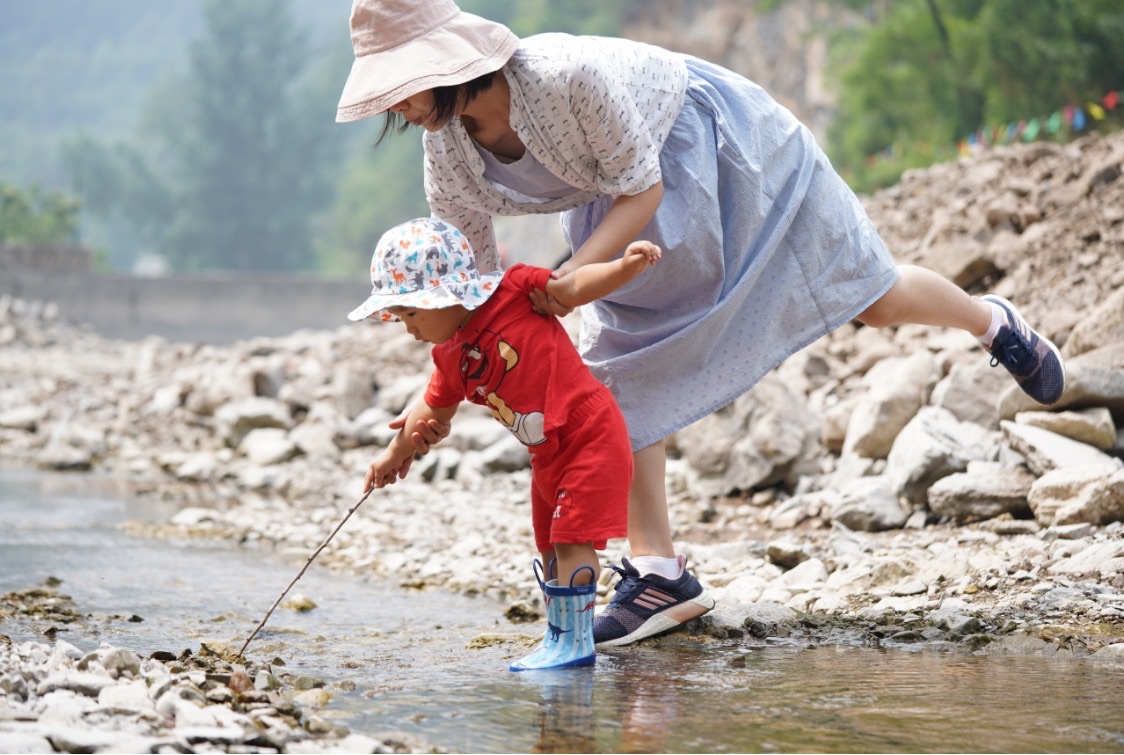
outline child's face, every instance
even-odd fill
[[[407,307],[388,307],[387,311],[398,317],[415,339],[439,345],[449,340],[471,315],[471,311],[459,306],[439,309],[419,309]]]

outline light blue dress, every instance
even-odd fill
[[[808,130],[758,86],[726,69],[689,57],[686,100],[659,154],[664,196],[655,217],[640,235],[664,249],[662,260],[631,283],[585,309],[579,348],[594,374],[613,391],[626,418],[634,450],[642,449],[735,400],[787,357],[860,314],[892,286],[898,273],[889,253],[851,189],[838,176]],[[527,165],[525,157],[518,167],[489,161],[487,178],[531,196],[563,197],[566,192],[542,166]],[[587,240],[613,201],[608,195],[563,214],[563,231],[574,250]]]

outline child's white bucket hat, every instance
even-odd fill
[[[453,0],[354,0],[350,21],[351,35],[355,59],[338,105],[336,121],[353,121],[384,112],[397,103],[423,90],[465,83],[502,67],[517,49],[520,40],[506,26],[462,11]]]
[[[482,274],[477,271],[473,251],[467,239],[457,228],[437,218],[420,218],[395,226],[382,236],[372,256],[370,270],[372,291],[367,300],[348,315],[349,320],[359,321],[377,314],[382,321],[397,321],[397,317],[385,311],[387,307],[401,306],[428,310],[460,305],[470,310],[478,308],[494,293],[503,276],[502,271]]]

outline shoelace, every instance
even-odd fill
[[[617,605],[630,599],[632,594],[642,589],[646,581],[643,577],[630,574],[622,567],[610,563],[609,567],[618,574],[620,578],[614,587],[615,593],[609,605]]]
[[[991,367],[1000,364],[1018,375],[1026,375],[1034,368],[1034,353],[1031,348],[1029,340],[1021,333],[1014,329],[1008,329],[1007,337],[992,350]]]

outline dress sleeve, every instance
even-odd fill
[[[458,196],[456,169],[446,155],[444,160],[441,154],[434,154],[432,145],[427,141],[426,145],[424,169],[424,189],[432,215],[459,229],[468,239],[472,246],[478,271],[482,273],[496,272],[502,269],[497,249],[492,218],[489,213],[471,208],[453,198]]]
[[[570,108],[598,164],[597,179],[605,193],[633,195],[652,187],[661,180],[659,153],[647,124],[627,86],[608,60],[596,58],[572,64],[568,80]]]

